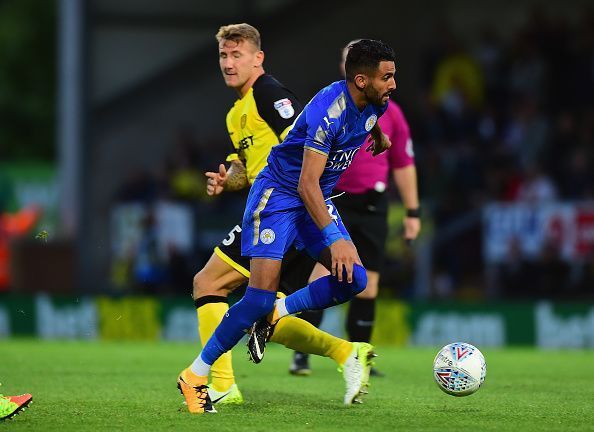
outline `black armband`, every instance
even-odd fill
[[[421,214],[420,208],[415,208],[417,209],[407,209],[406,212],[406,217],[413,218],[420,218]]]

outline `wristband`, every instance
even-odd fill
[[[325,245],[329,246],[335,242],[343,237],[341,232],[336,223],[332,222],[325,227],[321,231]]]
[[[415,208],[417,209],[407,209],[406,212],[406,217],[413,218],[420,218],[421,213],[420,208]]]

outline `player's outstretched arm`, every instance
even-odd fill
[[[373,156],[377,156],[392,146],[391,142],[387,135],[382,132],[378,121],[370,131],[371,138],[373,139],[373,144],[368,147],[365,151],[373,151]]]
[[[323,154],[306,149],[304,151],[303,163],[298,187],[298,191],[308,212],[317,226],[330,241],[331,264],[329,269],[333,276],[337,276],[338,280],[342,282],[343,278],[343,268],[345,268],[347,273],[347,282],[352,283],[353,264],[359,261],[358,255],[356,249],[352,243],[345,240],[328,212],[319,182],[327,161],[327,156]]]
[[[205,174],[207,178],[207,194],[212,196],[217,195],[224,191],[232,191],[241,189],[247,187],[248,183],[246,171],[245,167],[240,160],[235,160],[231,162],[231,164],[228,171],[224,164],[219,164],[219,172],[206,172]]]

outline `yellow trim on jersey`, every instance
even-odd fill
[[[326,156],[328,156],[328,154],[318,149],[308,146],[304,146],[304,149],[306,149],[319,154]]]
[[[236,262],[232,259],[226,254],[225,254],[218,246],[214,248],[214,253],[226,263],[247,278],[251,277],[250,276],[250,271],[246,269],[241,265]]]
[[[226,121],[228,132],[236,152],[232,153],[227,157],[227,161],[231,161],[238,158],[245,162],[247,179],[251,185],[258,174],[267,165],[267,159],[272,147],[280,143],[281,141],[274,131],[259,114],[258,109],[253,93],[253,88],[250,88],[244,97],[236,101],[234,105],[227,114]],[[281,140],[287,134],[290,127],[281,133]]]
[[[265,190],[265,191],[261,198],[257,208],[253,213],[254,227],[254,231],[253,244],[254,246],[258,244],[260,231],[260,222],[261,224],[260,215],[261,211],[263,211],[266,206],[272,192],[273,192],[274,188],[270,188]]]
[[[229,154],[226,159],[227,162],[231,162],[239,159],[239,155],[236,153],[231,153],[233,154]]]

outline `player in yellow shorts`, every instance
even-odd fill
[[[216,37],[219,45],[219,63],[226,85],[237,91],[239,98],[227,115],[226,122],[233,149],[227,160],[230,164],[229,169],[221,163],[218,172],[207,172],[207,194],[214,195],[249,187],[264,166],[271,148],[283,140],[302,108],[296,96],[263,69],[264,54],[261,49],[259,31],[248,24],[234,24],[221,27]],[[196,274],[193,281],[193,296],[198,315],[199,335],[203,345],[207,342],[229,308],[227,301],[227,295],[249,279],[249,259],[241,257],[241,223],[238,223],[217,247],[205,267]],[[306,321],[290,316],[279,321],[270,336],[270,340],[284,345],[291,349],[332,358],[342,368],[348,394],[361,387],[368,371],[367,353],[371,351],[370,345],[345,341],[321,331]],[[243,398],[235,382],[230,351],[222,355],[211,367],[211,385],[193,385],[192,366],[184,370],[178,379],[178,385],[185,397],[190,413],[216,412],[211,404],[242,403]],[[310,257],[295,250],[284,258],[280,288],[290,292],[306,286],[315,263]],[[349,396],[349,403],[355,400]]]

